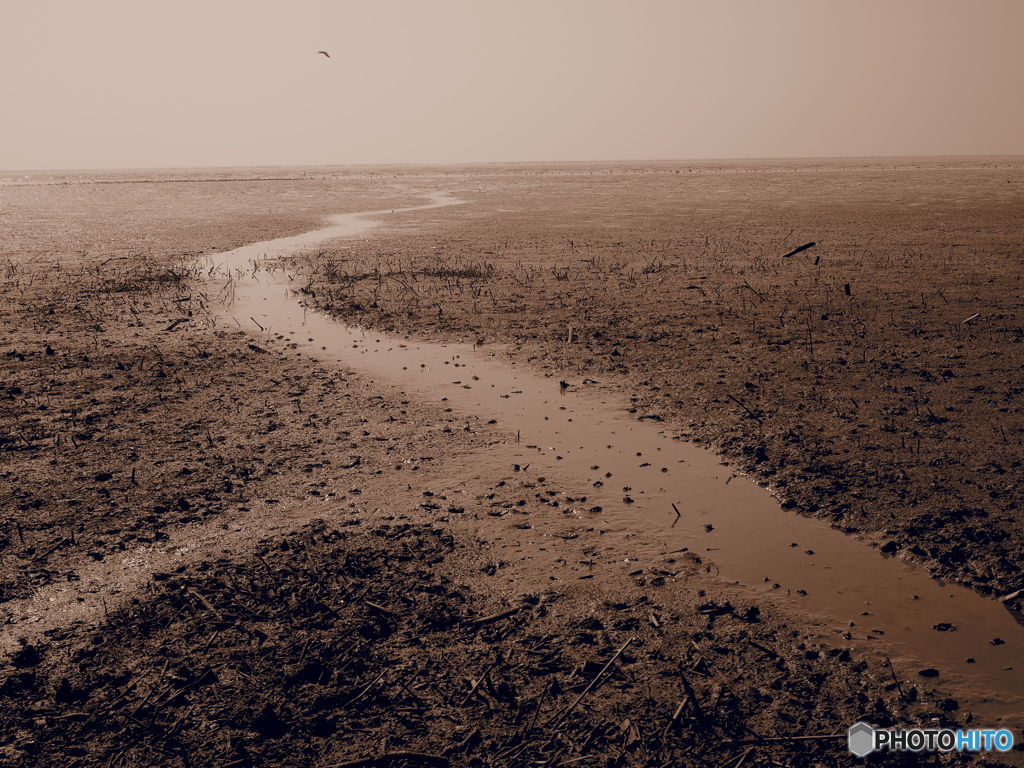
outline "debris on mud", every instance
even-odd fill
[[[509,355],[564,376],[588,377],[637,396],[636,417],[672,423],[681,438],[708,444],[777,492],[789,507],[848,531],[872,533],[887,553],[922,562],[937,576],[959,580],[988,595],[1016,589],[1024,546],[1021,445],[1024,434],[1022,325],[1017,282],[1021,242],[1015,203],[1004,194],[1007,181],[1020,180],[1019,166],[999,171],[943,167],[941,184],[934,164],[894,171],[864,167],[851,187],[845,171],[822,168],[804,174],[651,174],[638,178],[564,175],[536,187],[533,179],[502,176],[472,189],[474,205],[444,212],[444,232],[399,230],[294,261],[305,276],[308,303],[360,325],[398,332],[510,345]],[[815,242],[788,250],[785,243],[802,232]],[[639,198],[666,202],[656,213],[636,203]],[[953,183],[964,193],[953,203],[942,190]],[[804,252],[812,244],[816,258],[778,258]]]
[[[764,624],[756,610],[736,611],[731,604],[710,602],[682,613],[659,604],[642,591],[625,600],[594,601],[584,612],[565,594],[551,591],[519,595],[519,605],[503,609],[461,570],[464,544],[431,523],[335,528],[320,521],[238,557],[203,562],[159,580],[89,633],[57,632],[43,648],[25,647],[0,676],[0,756],[11,766],[193,765],[200,754],[203,764],[296,766],[379,765],[403,759],[438,765],[517,766],[582,760],[608,765],[713,764],[738,760],[751,744],[759,757],[802,767],[840,758],[846,747],[842,738],[787,742],[786,736],[833,733],[864,715],[881,724],[941,714],[939,706],[905,704],[845,651],[815,647],[773,619]]]

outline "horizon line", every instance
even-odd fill
[[[637,163],[662,164],[680,164],[785,162],[889,160],[1024,160],[1024,153],[1018,154],[960,154],[916,155],[910,154],[773,156],[682,158],[645,158],[566,160],[528,160],[387,162],[270,164],[205,165],[133,166],[22,168],[0,169],[0,174],[74,173],[91,172],[95,173],[158,171],[249,169],[280,169],[284,168],[303,169],[346,168],[444,168],[461,167],[571,165],[615,165]]]

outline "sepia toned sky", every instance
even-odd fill
[[[0,15],[0,169],[167,167],[176,166],[909,155],[1024,154],[1024,0],[322,0],[179,0],[163,3],[134,0],[3,0]]]

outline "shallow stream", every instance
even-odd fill
[[[441,194],[428,206],[334,216],[329,226],[297,236],[253,244],[212,257],[229,303],[223,318],[256,333],[283,335],[303,352],[322,361],[334,361],[466,414],[497,422],[509,439],[480,462],[501,462],[501,473],[513,462],[556,475],[570,493],[589,497],[576,514],[607,517],[613,532],[644,532],[653,549],[643,555],[687,551],[699,557],[726,581],[741,584],[762,598],[779,600],[823,621],[836,645],[868,645],[891,657],[901,679],[917,680],[919,669],[939,669],[939,682],[988,725],[1004,721],[1019,724],[1024,708],[1024,631],[1001,604],[962,587],[933,580],[924,569],[884,555],[864,541],[833,529],[821,521],[785,511],[768,490],[733,472],[707,449],[674,439],[664,427],[629,416],[625,397],[596,383],[568,382],[500,359],[493,348],[423,342],[353,327],[303,307],[293,290],[297,285],[285,271],[256,268],[263,260],[284,257],[337,238],[357,236],[400,214],[459,203]],[[949,624],[953,629],[941,632],[933,627]]]

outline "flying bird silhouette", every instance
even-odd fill
[[[321,50],[316,53],[323,55],[327,58],[331,58],[330,54],[327,51]]]

